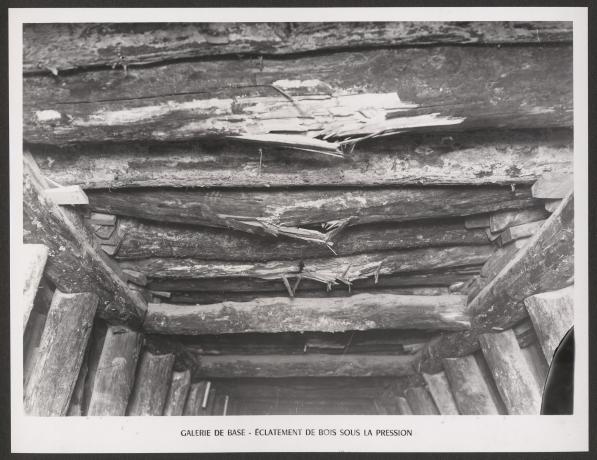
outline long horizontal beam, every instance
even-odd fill
[[[343,227],[369,223],[390,222],[406,222],[414,220],[455,217],[542,205],[540,201],[531,197],[530,188],[522,186],[512,190],[508,187],[488,186],[484,187],[467,187],[346,189],[342,188],[289,190],[277,189],[265,191],[213,190],[144,189],[111,191],[103,190],[87,190],[90,210],[94,211],[161,222],[229,228],[252,233],[284,236],[323,243],[333,240]],[[329,231],[320,231],[304,226],[324,225]]]
[[[23,31],[24,53],[23,69],[25,74],[54,70],[59,71],[113,65],[118,62],[133,66],[181,59],[213,57],[231,55],[275,55],[323,50],[332,51],[339,48],[379,46],[423,45],[447,43],[452,44],[487,44],[572,42],[572,30],[570,22],[400,22],[351,23],[347,22],[319,23],[152,23],[152,34],[147,34],[147,26],[143,24],[88,24],[26,24]]]
[[[399,377],[416,374],[413,364],[413,356],[364,355],[223,355],[221,356],[202,356],[198,358],[194,374],[205,378],[245,378],[250,377],[269,378],[302,377]]]
[[[331,286],[338,283],[351,284],[354,280],[370,278],[377,279],[381,275],[388,275],[478,265],[483,263],[495,252],[492,244],[482,246],[457,246],[441,248],[428,248],[397,251],[386,251],[348,256],[298,260],[294,261],[238,262],[205,261],[201,259],[154,258],[124,261],[120,263],[122,268],[140,272],[153,279],[232,278],[258,278],[282,281],[287,278],[311,279]]]
[[[461,219],[451,222],[432,222],[394,223],[382,225],[367,225],[345,228],[333,239],[331,249],[322,244],[291,238],[275,238],[249,234],[244,232],[203,227],[192,227],[173,224],[168,225],[127,218],[121,218],[118,223],[118,232],[123,235],[114,257],[118,259],[142,259],[152,257],[197,258],[205,260],[235,261],[239,262],[276,260],[288,260],[305,258],[326,257],[334,254],[340,256],[387,250],[393,250],[464,245],[487,245],[489,241],[484,229],[466,229]]]
[[[262,142],[264,134],[271,141],[323,153],[341,154],[344,150],[337,142],[347,138],[356,139],[383,134],[448,129],[572,127],[572,46],[530,47],[433,47],[346,52],[274,60],[264,59],[259,66],[251,59],[172,63],[168,65],[136,69],[127,73],[120,69],[68,74],[60,77],[58,86],[53,75],[26,78],[24,82],[24,138],[27,142],[61,145],[86,142],[123,141],[178,141],[214,136],[237,136]]]
[[[277,148],[264,143],[257,145],[232,140],[215,142],[163,143],[158,149],[153,144],[97,144],[62,148],[32,145],[31,150],[45,175],[61,185],[78,185],[86,189],[141,187],[269,187],[328,186],[438,185],[531,184],[547,172],[573,172],[572,130],[538,130],[492,130],[444,133],[401,135],[399,141],[383,137],[357,144],[356,148],[342,159],[301,151]]]
[[[156,304],[150,303],[143,324],[143,330],[151,333],[193,335],[262,332],[312,331],[333,332],[352,330],[383,329],[431,329],[454,330],[467,329],[470,325],[466,304],[466,296],[457,295],[419,296],[397,295],[388,293],[366,294],[337,298],[264,298],[246,302],[222,302],[217,304],[192,306],[161,303]]]

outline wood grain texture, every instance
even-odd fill
[[[68,294],[56,290],[48,314],[46,322],[40,341],[38,355],[27,386],[24,390],[24,402],[25,410],[29,415],[48,416],[61,416],[66,415],[71,397],[80,371],[98,302],[98,297],[92,293]]]
[[[447,379],[449,382],[452,394],[459,411],[463,415],[491,415],[499,413],[491,395],[491,392],[475,359],[471,354],[467,356],[458,358],[447,358],[443,359],[443,366]]]
[[[195,372],[207,378],[246,378],[250,377],[267,378],[302,377],[371,377],[375,376],[384,377],[401,377],[415,374],[415,370],[412,366],[413,358],[409,356],[381,355],[302,355],[237,355],[203,356],[199,357]]]
[[[499,333],[492,333],[482,334],[479,338],[483,354],[491,371],[498,390],[507,408],[509,414],[522,415],[539,415],[541,406],[541,391],[526,360],[523,355],[513,332],[510,330]]]
[[[129,66],[149,64],[179,59],[202,58],[232,55],[275,55],[322,51],[332,52],[338,49],[384,46],[443,44],[494,44],[525,43],[534,44],[572,42],[572,28],[569,22],[401,22],[346,23],[342,22],[274,23],[156,23],[151,25],[110,23],[94,24],[28,24],[24,26],[23,72],[27,74],[54,69],[58,72],[91,67],[111,66],[117,63]]]
[[[173,372],[169,390],[166,398],[166,402],[164,408],[163,415],[168,416],[178,416],[182,415],[190,388],[191,382],[191,374],[189,370],[187,370],[180,372]]]
[[[568,129],[536,129],[532,130],[478,130],[466,132],[401,134],[398,143],[396,137],[382,137],[358,143],[350,154],[340,158],[296,150],[276,148],[264,143],[255,145],[233,140],[162,143],[158,145],[145,143],[127,144],[112,143],[58,148],[46,145],[31,145],[30,149],[42,172],[49,178],[62,185],[78,185],[86,189],[148,187],[262,187],[336,186],[435,185],[531,184],[547,172],[573,172],[573,152],[572,131]]]
[[[543,392],[546,382],[549,370],[549,366],[545,357],[540,347],[537,343],[533,343],[525,347],[521,347],[521,351],[535,379],[543,397]]]
[[[527,297],[524,302],[538,337],[541,348],[549,365],[551,363],[555,351],[568,331],[574,324],[574,285],[555,291],[550,291]]]
[[[44,243],[49,250],[45,274],[62,292],[95,292],[101,300],[98,310],[100,316],[116,321],[138,324],[146,308],[145,303],[135,292],[129,290],[119,274],[120,270],[117,264],[107,258],[94,243],[92,235],[87,231],[79,214],[68,207],[54,205],[44,197],[43,190],[47,188],[47,183],[30,154],[26,151],[23,156],[24,162],[23,208],[24,222],[23,238],[26,243]]]
[[[411,408],[413,415],[439,415],[440,413],[431,396],[427,390],[423,387],[412,387],[405,390],[404,394],[410,408]]]
[[[322,243],[330,239],[330,232],[312,230],[301,233],[296,228],[324,224],[332,230],[341,225],[353,226],[359,224],[387,222],[403,222],[426,219],[467,216],[475,213],[524,208],[541,203],[531,198],[529,187],[517,187],[515,191],[504,187],[488,186],[478,188],[460,187],[349,189],[341,188],[255,191],[205,190],[200,189],[186,190],[172,189],[94,190],[88,191],[91,210],[161,222],[229,228],[252,233],[287,236],[313,240]]]
[[[297,261],[237,262],[206,261],[193,258],[180,259],[166,258],[156,258],[122,261],[120,267],[141,272],[153,279],[171,279],[258,278],[270,280],[297,279],[312,280],[331,286],[340,283],[349,284],[356,280],[371,278],[375,281],[380,276],[394,275],[400,273],[423,272],[458,267],[476,266],[482,264],[490,257],[494,250],[493,246],[457,246],[441,248],[429,248],[398,251],[386,251],[348,256],[298,260]]]
[[[136,368],[141,347],[142,335],[136,332],[121,326],[109,326],[107,331],[95,376],[87,415],[93,416],[98,415],[124,416],[126,411],[130,395],[134,385]]]
[[[173,354],[155,355],[148,351],[146,351],[142,354],[135,377],[135,382],[127,409],[127,415],[134,416],[158,416],[162,414],[170,386],[175,356]]]
[[[23,328],[25,328],[29,319],[33,307],[39,284],[41,280],[48,255],[48,247],[42,244],[24,244],[21,251],[22,258],[23,290]]]
[[[349,137],[355,139],[373,135],[434,129],[521,128],[572,127],[572,50],[570,46],[500,48],[472,47],[435,47],[367,50],[279,59],[263,59],[258,67],[252,60],[227,60],[175,63],[125,71],[121,69],[77,72],[59,77],[58,82],[53,75],[27,78],[24,83],[24,138],[27,142],[63,145],[82,142],[125,141],[179,141],[214,136],[254,136],[283,133],[311,139],[317,137],[341,153],[335,141]]]
[[[487,245],[488,240],[483,230],[467,230],[460,219],[450,222],[418,222],[395,224],[372,224],[346,228],[339,233],[333,240],[332,250],[324,245],[298,239],[284,237],[274,238],[248,234],[244,232],[203,227],[159,224],[122,217],[119,222],[119,231],[124,235],[114,257],[118,259],[140,259],[152,257],[197,258],[204,260],[249,261],[284,260],[306,258],[325,257],[335,254],[341,256],[393,249],[408,249],[428,247],[468,245]]]
[[[316,331],[331,332],[351,330],[382,329],[442,329],[453,330],[464,329],[469,326],[469,318],[466,313],[466,296],[451,295],[433,296],[410,296],[381,293],[377,294],[361,294],[340,298],[270,298],[258,299],[248,302],[223,302],[218,304],[190,306],[161,303],[150,303],[143,325],[143,330],[151,333],[191,335],[257,332]]]
[[[206,396],[206,392],[209,392],[208,381],[203,380],[198,382],[191,384],[188,396],[184,408],[183,415],[188,416],[206,415],[203,407],[202,406],[204,400]]]
[[[33,310],[31,313],[23,335],[23,388],[26,388],[36,361],[39,350],[39,346],[46,320],[46,315]]]
[[[458,415],[459,413],[447,379],[444,372],[440,372],[435,374],[422,373],[424,379],[427,384],[428,390],[432,397],[440,414],[445,415]]]
[[[537,180],[532,187],[532,193],[534,197],[539,198],[552,200],[555,199],[563,199],[573,191],[573,174],[564,172],[554,172],[549,174],[546,174]]]
[[[538,208],[531,208],[523,210],[509,211],[504,211],[495,213],[490,216],[490,230],[493,232],[499,232],[504,230],[507,228],[529,223],[544,220],[550,215],[548,213],[544,208],[540,207]]]

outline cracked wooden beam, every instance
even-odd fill
[[[98,70],[55,76],[32,76],[24,80],[24,138],[27,142],[60,145],[113,141],[178,141],[215,136],[250,136],[282,133],[329,141],[331,146],[350,137],[350,143],[373,136],[416,131],[494,128],[543,128],[572,126],[572,46],[529,47],[434,47],[374,50],[294,57],[290,59],[264,59],[259,67],[249,60],[230,60],[171,63],[167,65],[129,70]]]
[[[330,224],[337,225],[348,219],[347,226],[384,222],[403,222],[426,219],[466,216],[477,213],[531,207],[541,203],[531,197],[529,187],[520,186],[513,190],[495,185],[475,188],[463,187],[346,189],[340,188],[321,189],[269,190],[207,190],[199,189],[185,190],[173,189],[89,190],[90,210],[167,223],[177,223],[234,229],[245,232],[269,235],[281,235],[325,244],[333,241],[334,234],[325,230]],[[321,230],[311,229],[320,224]]]
[[[120,261],[121,268],[137,271],[152,279],[235,278],[258,278],[270,280],[279,280],[280,286],[284,277],[308,279],[332,286],[342,283],[349,285],[356,280],[369,278],[378,279],[378,275],[382,276],[444,269],[452,267],[463,267],[483,264],[493,253],[495,248],[491,245],[482,246],[460,246],[429,248],[395,251],[383,251],[349,256],[308,259],[291,261],[241,262],[205,261],[201,259],[152,258],[135,260]]]
[[[44,174],[57,183],[64,185],[78,185],[85,189],[145,187],[247,187],[280,186],[289,187],[311,185],[324,186],[439,185],[532,184],[546,172],[573,172],[572,131],[567,129],[537,130],[496,130],[402,135],[397,143],[395,138],[379,138],[357,144],[353,151],[340,160],[315,154],[297,155],[296,151],[257,144],[253,146],[231,141],[164,143],[158,148],[150,144],[97,144],[59,148],[51,146],[30,145],[31,151]]]
[[[488,245],[488,238],[483,230],[466,230],[460,218],[449,222],[441,221],[364,225],[346,228],[333,239],[331,247],[295,238],[275,238],[252,235],[245,232],[194,226],[169,225],[128,218],[121,218],[118,224],[118,230],[123,236],[114,257],[118,259],[142,259],[151,257],[198,258],[203,260],[250,261],[282,260],[321,257],[334,255],[343,256],[375,251],[407,249],[461,245]]]
[[[23,70],[25,74],[100,67],[144,65],[182,59],[211,58],[230,55],[277,55],[321,51],[332,52],[340,48],[442,44],[535,44],[572,42],[571,22],[402,22],[336,23],[160,23],[152,24],[152,34],[147,34],[147,26],[143,24],[104,23],[100,24],[26,24],[23,31],[24,49]]]
[[[49,250],[45,271],[46,276],[63,292],[94,292],[100,297],[98,313],[101,317],[117,322],[123,322],[138,326],[146,310],[146,302],[135,292],[131,291],[123,280],[121,271],[117,264],[104,255],[93,240],[93,236],[86,228],[80,215],[67,207],[56,205],[45,197],[43,190],[47,188],[45,178],[39,170],[33,158],[28,152],[24,152],[23,203],[24,225],[24,243],[44,243]]]

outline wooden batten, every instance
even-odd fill
[[[532,191],[533,197],[552,200],[563,199],[573,191],[573,173],[552,172],[554,173],[544,175],[532,185]]]
[[[479,338],[483,354],[492,373],[496,385],[509,414],[520,415],[539,415],[541,406],[541,391],[533,374],[521,351],[513,331],[509,330],[499,333],[482,334]]]
[[[71,397],[80,371],[98,302],[98,297],[94,293],[65,294],[56,289],[40,341],[38,355],[27,386],[24,390],[24,400],[25,410],[29,415],[50,416],[66,415]]]
[[[449,383],[455,402],[460,414],[465,415],[487,415],[500,414],[491,394],[491,392],[476,361],[474,356],[469,355],[464,357],[454,358],[447,358],[443,359],[443,365],[446,377]]]
[[[89,201],[87,196],[80,186],[76,185],[69,186],[62,186],[54,188],[49,188],[42,191],[44,197],[56,205],[88,205]]]
[[[401,415],[411,415],[414,413],[413,412],[411,408],[407,399],[401,396],[397,396],[396,399],[396,404],[398,408],[400,416]]]
[[[49,250],[45,274],[57,288],[65,292],[94,292],[101,299],[99,315],[120,322],[124,321],[133,324],[138,324],[146,308],[145,302],[135,292],[128,289],[120,274],[118,265],[105,256],[93,241],[93,237],[84,225],[82,216],[65,206],[58,206],[45,198],[42,193],[47,183],[29,152],[24,152],[24,182],[23,193],[24,239],[25,243],[44,243]]]
[[[135,416],[162,415],[164,407],[170,386],[175,356],[171,354],[155,355],[148,351],[146,351],[142,354],[135,377],[135,384],[130,399],[127,410],[127,415]]]
[[[383,329],[466,329],[470,325],[466,310],[466,296],[453,295],[431,296],[408,296],[389,294],[376,294],[362,293],[348,297],[324,298],[261,298],[246,302],[234,302],[226,301],[218,304],[190,306],[161,303],[150,303],[143,325],[144,331],[151,333],[189,335],[258,332],[314,331],[333,332],[352,330]]]
[[[555,291],[550,291],[534,295],[526,298],[524,302],[538,337],[539,343],[547,361],[550,364],[553,358],[554,353],[567,332],[574,325],[574,285]]]
[[[173,372],[169,390],[164,408],[163,415],[168,416],[178,416],[183,415],[184,408],[191,384],[191,374],[189,370],[187,370],[180,372]]]
[[[489,227],[492,232],[499,232],[508,228],[543,220],[547,218],[550,215],[542,208],[529,208],[529,209],[510,211],[503,211],[492,214],[490,218],[490,223]]]
[[[536,233],[544,223],[544,220],[528,223],[510,227],[503,231],[500,235],[498,239],[498,245],[503,246],[508,244],[514,241],[522,238],[526,238],[530,237]]]
[[[439,373],[433,374],[422,373],[423,377],[427,384],[428,390],[432,397],[441,415],[455,415],[459,414],[449,383],[444,372]]]
[[[268,355],[241,355],[197,356],[198,362],[194,371],[205,378],[245,378],[249,377],[268,378],[305,377],[395,377],[412,375],[416,372],[412,366],[413,357],[406,355],[370,355],[358,354],[332,355],[318,354],[290,355],[270,354]]]
[[[29,319],[33,307],[39,284],[43,275],[44,270],[48,255],[48,247],[43,244],[24,244],[22,248],[22,256],[23,260],[22,271],[24,284],[23,285],[23,328],[25,328]]]
[[[66,415],[71,416],[82,416],[84,413],[84,394],[85,386],[84,388],[85,381],[87,377],[89,369],[87,362],[87,352],[86,356],[83,362],[72,394],[67,413]]]
[[[135,375],[142,339],[141,334],[121,326],[109,326],[105,337],[101,354],[95,375],[89,402],[88,415],[106,415],[121,416],[125,415],[130,395],[134,385]]]
[[[422,387],[412,387],[406,389],[404,393],[409,406],[411,409],[413,415],[436,415],[440,414],[437,407],[428,391]]]
[[[552,213],[559,207],[562,201],[561,199],[551,200],[547,199],[549,200],[544,200],[544,206],[547,212]]]

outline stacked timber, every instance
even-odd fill
[[[31,287],[25,305],[27,406],[31,411],[91,415],[222,415],[252,413],[492,414],[537,413],[547,366],[557,341],[571,324],[570,295],[544,294],[548,290],[566,288],[573,283],[573,171],[571,27],[564,23],[401,23],[152,24],[150,33],[140,24],[25,25],[24,38],[25,242],[37,244],[35,290],[42,272],[60,294],[95,296],[98,317],[110,323],[103,335],[98,322],[92,335],[82,334],[64,382],[33,367],[57,342],[44,331],[57,321],[34,307]],[[36,406],[36,393],[58,383],[68,390],[49,408]],[[334,404],[321,403],[337,390]],[[310,378],[303,386],[281,385]]]

